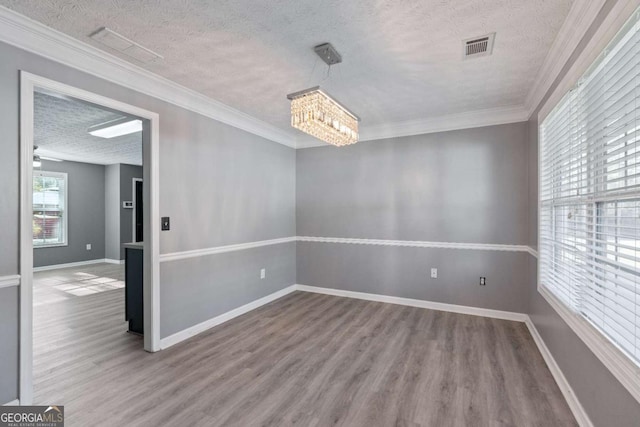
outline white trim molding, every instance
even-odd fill
[[[272,125],[131,63],[0,5],[0,40],[7,43],[38,55],[186,109],[281,144],[294,148],[303,148],[327,145],[320,141],[293,130],[284,130]],[[537,77],[534,85],[521,105],[508,106],[471,111],[420,120],[363,126],[361,130],[361,141],[365,141],[478,127],[526,121],[540,102],[597,15],[605,0],[577,0],[572,7]]]
[[[244,305],[203,322],[161,339],[160,344],[161,349],[165,349],[214,327],[258,308],[295,291],[297,285],[290,285],[290,286]]]
[[[569,13],[555,39],[526,98],[525,104],[529,117],[533,114],[575,50],[578,45],[596,18],[606,0],[575,0],[572,5]]]
[[[296,290],[301,291],[350,298],[408,306],[449,312],[463,314],[479,316],[512,321],[525,322],[528,317],[527,314],[482,308],[435,302],[430,301],[391,296],[351,291],[329,288],[296,284]]]
[[[21,277],[20,296],[20,350],[19,399],[24,404],[31,404],[33,397],[33,274],[32,197],[34,129],[34,94],[36,88],[48,90],[112,109],[144,119],[143,144],[145,190],[145,202],[149,209],[145,215],[144,270],[143,298],[144,302],[144,349],[151,352],[158,351],[160,342],[160,270],[159,263],[160,219],[159,208],[159,115],[151,111],[20,70],[20,273]],[[6,18],[20,16],[14,13],[7,14],[8,9],[0,7],[0,39],[25,36],[25,43],[34,43],[41,39],[42,45],[38,49],[56,48],[55,38],[48,41],[44,32],[37,33],[42,26],[21,16],[22,22],[31,22],[33,32],[29,34],[28,27],[14,26],[16,22]],[[75,51],[68,46],[70,59]],[[92,66],[88,56],[86,66]]]
[[[107,263],[107,259],[101,258],[103,259],[98,259],[83,261],[68,263],[51,265],[35,267],[33,269],[34,272],[39,272],[44,271],[61,269],[79,267],[83,266],[96,264]]]
[[[531,246],[527,246],[527,252],[536,258],[540,257],[539,256],[538,251],[532,247]]]
[[[154,97],[221,122],[290,147],[295,147],[295,139],[292,134],[235,109],[117,57],[38,22],[0,5],[0,40],[19,48],[90,74],[119,85]]]
[[[236,244],[207,248],[192,250],[170,253],[160,255],[160,261],[165,262],[197,257],[224,253],[237,251],[284,243],[296,242],[296,237],[286,237],[275,239],[267,240]]]
[[[324,237],[298,236],[296,241],[307,242],[336,243],[348,244],[371,245],[430,248],[449,249],[484,250],[522,252],[529,252],[529,247],[525,245],[518,245],[496,244],[472,243],[438,242],[424,241],[395,240],[377,239],[344,238]]]
[[[360,131],[360,142],[392,138],[450,131],[521,122],[527,121],[529,117],[529,111],[523,106],[503,107],[484,109],[417,120],[374,125],[362,125]],[[315,138],[307,136],[300,136],[297,141],[296,149],[320,146],[326,146],[327,144]]]
[[[637,9],[639,5],[637,0],[618,0],[609,12],[600,26],[593,35],[582,51],[540,109],[538,116],[539,125],[570,89],[577,83],[579,79],[589,68],[613,38]],[[594,4],[602,3],[602,0],[593,0]],[[586,15],[588,16],[593,15],[593,10]],[[535,112],[536,104],[531,112]],[[566,60],[561,64],[565,65]],[[596,19],[594,15],[591,19]]]
[[[166,349],[212,328],[265,305],[293,292],[298,291],[314,293],[386,303],[470,315],[492,318],[510,321],[524,322],[531,334],[534,341],[559,387],[578,423],[582,427],[592,427],[591,421],[576,396],[567,380],[528,315],[523,313],[511,312],[413,299],[319,287],[295,284],[261,298],[164,338],[160,342],[161,349]]]
[[[106,258],[103,260],[104,262],[105,263],[119,265],[123,265],[125,262],[125,260],[119,260]]]
[[[549,369],[560,389],[579,426],[584,427],[594,427],[586,412],[574,392],[571,386],[558,365],[549,349],[540,335],[532,320],[527,316],[525,323],[531,335],[546,363]]]
[[[573,312],[560,301],[542,285],[538,283],[538,291],[549,304],[560,316],[565,322],[608,369],[639,403],[640,401],[640,367],[638,366],[609,340],[586,320],[577,314]]]
[[[280,238],[236,244],[184,251],[174,252],[160,255],[160,262],[167,262],[244,250],[279,244],[295,242],[336,243],[345,244],[372,245],[387,246],[429,248],[446,249],[480,250],[502,251],[513,252],[527,252],[537,257],[537,252],[530,247],[525,245],[490,244],[478,243],[465,243],[443,242],[418,241],[350,238],[322,237],[300,236],[292,236]]]
[[[17,398],[16,400],[11,401],[4,404],[1,406],[20,406],[20,402]]]
[[[0,276],[0,289],[10,287],[19,286],[20,284],[20,275],[8,275],[6,276]]]

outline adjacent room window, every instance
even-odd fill
[[[638,20],[634,18],[613,41],[592,67],[540,125],[540,284],[581,317],[589,322],[636,363],[640,365],[640,36]]]
[[[67,174],[62,173],[39,171],[34,171],[33,176],[33,247],[62,246],[67,245]]]

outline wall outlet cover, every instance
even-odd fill
[[[266,277],[266,269],[264,268],[263,267],[260,271],[260,278],[263,279]]]
[[[438,273],[437,268],[431,268],[431,278],[436,278],[438,277]]]
[[[86,244],[86,250],[88,250],[88,251],[92,249],[92,245],[90,244]]]

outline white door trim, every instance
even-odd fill
[[[144,349],[151,352],[160,350],[159,291],[159,234],[160,226],[159,203],[159,114],[26,72],[21,70],[20,75],[20,274],[21,278],[20,291],[20,356],[19,395],[21,404],[31,404],[33,399],[33,256],[32,229],[32,162],[34,138],[34,89],[40,88],[49,90],[146,119],[150,122],[150,134],[149,143],[143,145],[145,193],[148,194],[149,218],[145,225],[144,260]]]
[[[136,187],[136,182],[145,182],[140,178],[132,178],[132,199],[133,203],[132,216],[132,238],[131,242],[136,242],[136,215],[137,210]]]

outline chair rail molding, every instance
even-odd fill
[[[0,289],[3,288],[18,286],[20,285],[20,281],[21,277],[20,275],[9,275],[7,276],[0,276]]]
[[[424,241],[395,240],[377,239],[347,238],[324,237],[298,236],[297,241],[303,242],[332,243],[366,245],[392,246],[403,247],[437,248],[442,249],[484,250],[522,252],[530,252],[530,247],[523,245],[495,244],[479,243],[442,242]]]

